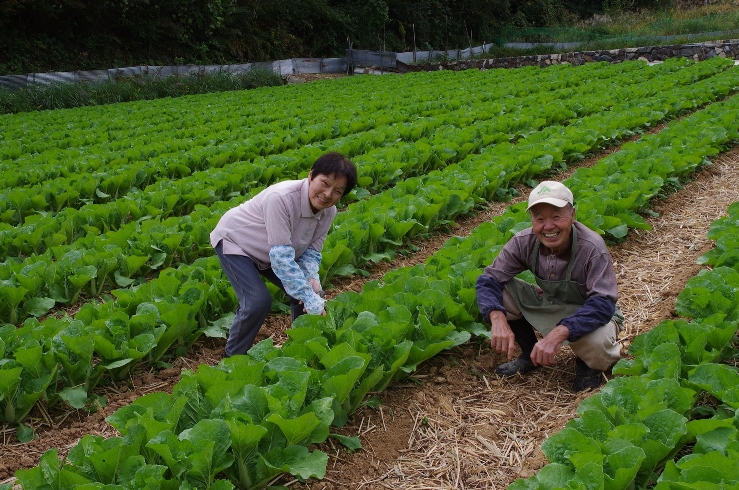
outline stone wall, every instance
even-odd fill
[[[544,67],[555,64],[568,63],[574,65],[580,65],[590,62],[603,62],[616,63],[624,61],[641,59],[650,62],[659,62],[668,58],[681,57],[691,58],[697,61],[715,57],[722,57],[739,60],[739,40],[725,40],[691,44],[614,49],[615,50],[591,51],[486,59],[460,60],[432,63],[421,65],[411,65],[398,62],[399,71],[419,71],[481,69],[502,68],[514,68],[526,66],[537,66]]]

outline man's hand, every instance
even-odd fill
[[[546,366],[553,365],[555,361],[555,356],[562,344],[569,336],[569,329],[563,325],[559,325],[551,331],[545,337],[535,344],[531,354],[531,361],[538,366]]]
[[[497,310],[490,313],[491,327],[491,346],[495,351],[506,353],[509,360],[513,358],[516,346],[515,337],[505,317],[505,313]]]

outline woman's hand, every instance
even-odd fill
[[[323,298],[325,298],[324,291],[323,293],[322,287],[319,281],[314,278],[309,278],[308,281],[311,286],[312,287],[314,292]],[[326,316],[326,312],[325,308],[324,308],[321,314],[322,316]]]
[[[316,294],[320,294],[322,291],[322,287],[319,281],[314,278],[309,278],[308,281],[311,286]]]

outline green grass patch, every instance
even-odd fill
[[[693,43],[739,37],[739,9],[731,1],[691,8],[676,8],[657,10],[620,11],[592,17],[588,19],[549,27],[507,27],[500,30],[494,47],[479,57],[483,58],[524,56],[559,53],[573,51],[589,51],[636,47]],[[530,48],[505,47],[505,43],[546,43]],[[575,48],[563,48],[554,44],[581,43]]]

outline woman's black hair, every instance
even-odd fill
[[[311,169],[311,176],[314,178],[319,175],[324,175],[337,177],[340,176],[345,176],[347,180],[347,185],[343,195],[347,195],[357,185],[357,170],[355,164],[339,153],[335,152],[331,152],[323,155],[315,161]]]

